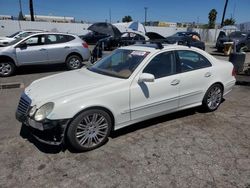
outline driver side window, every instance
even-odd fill
[[[24,41],[27,45],[28,46],[34,46],[43,45],[45,41],[45,36],[43,35],[39,35],[31,37]]]
[[[154,75],[156,79],[159,78],[165,77],[176,73],[176,65],[175,56],[173,52],[164,52],[154,57],[145,68],[143,71],[143,73],[149,73]]]

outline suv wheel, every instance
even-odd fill
[[[0,77],[6,77],[12,75],[15,69],[15,66],[12,62],[8,61],[3,61],[5,62],[0,62]]]
[[[76,117],[70,124],[67,131],[67,139],[70,145],[71,146],[78,151],[87,151],[92,150],[104,144],[108,139],[108,137],[110,133],[112,124],[111,121],[109,114],[102,110],[96,109],[91,109],[93,110],[88,110],[83,112]]]
[[[77,55],[73,55],[69,56],[66,60],[66,64],[69,70],[73,70],[78,69],[82,67],[82,59]]]

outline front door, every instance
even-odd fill
[[[16,53],[17,59],[20,65],[31,64],[43,64],[48,63],[48,54],[47,50],[44,45],[45,39],[44,35],[35,35],[37,36],[33,36],[22,42],[22,43],[26,43],[26,47],[19,45],[16,48]],[[21,47],[18,47],[19,46]]]
[[[176,72],[176,67],[175,54],[172,52],[164,52],[155,56],[145,67],[138,75],[134,80],[130,88],[130,94],[131,98],[130,102],[131,114],[131,119],[133,120],[144,119],[145,117],[149,118],[154,116],[163,114],[169,112],[178,108],[179,86],[179,76]],[[138,83],[138,79],[142,73],[148,73],[154,75],[155,79],[154,82],[142,82]]]

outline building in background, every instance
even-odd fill
[[[250,32],[250,22],[245,22],[243,23],[237,25],[237,26],[240,30],[241,31]]]
[[[150,21],[146,23],[147,26],[151,26],[164,27],[176,27],[177,25],[178,24],[174,22],[170,22],[158,21]]]
[[[53,22],[62,23],[75,23],[75,19],[74,17],[58,16],[54,16],[38,15],[33,16],[35,17],[35,21]],[[30,21],[31,19],[30,15],[25,15],[24,18],[25,16],[25,20]]]
[[[13,20],[13,16],[9,15],[0,15],[0,20]]]

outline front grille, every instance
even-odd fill
[[[20,115],[26,115],[28,112],[29,108],[31,104],[31,100],[24,92],[21,96],[18,106],[17,111]]]

